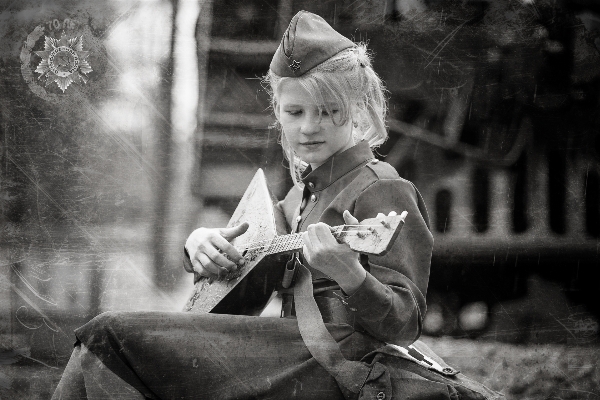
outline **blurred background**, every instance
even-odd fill
[[[333,27],[355,41],[367,41],[375,57],[374,68],[388,85],[390,139],[376,153],[417,185],[427,204],[435,241],[424,333],[439,352],[500,391],[509,381],[508,398],[548,398],[528,390],[534,364],[555,363],[563,398],[598,398],[598,370],[600,223],[600,5],[594,0],[397,0],[375,1],[333,0],[166,0],[0,1],[0,396],[7,398],[49,398],[69,357],[74,341],[73,329],[105,310],[181,310],[192,290],[192,277],[184,272],[181,262],[183,245],[188,234],[199,226],[224,227],[257,168],[264,168],[273,194],[281,198],[292,185],[281,151],[268,97],[260,81],[291,17],[302,8],[323,16]],[[528,366],[517,357],[535,353]],[[509,370],[521,371],[521,377],[508,377]]]

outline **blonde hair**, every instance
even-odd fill
[[[280,77],[270,70],[263,80],[265,88],[269,94],[273,110],[277,110],[280,85],[287,80],[294,79],[304,88],[308,91],[319,107],[324,106],[335,125],[340,126],[346,124],[350,119],[355,123],[353,132],[355,142],[366,140],[372,148],[384,143],[388,136],[385,124],[385,119],[387,112],[387,102],[384,94],[385,88],[382,81],[372,68],[370,55],[364,43],[360,43],[355,47],[345,49],[312,69],[300,77]],[[287,142],[280,123],[276,121],[275,126],[280,130],[280,142],[282,146],[290,167],[290,173],[295,185],[302,187],[301,180],[301,175],[307,166],[294,152]],[[330,103],[325,98],[339,105],[338,118],[334,118]]]

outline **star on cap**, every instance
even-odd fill
[[[300,77],[310,70],[343,50],[356,46],[353,42],[333,29],[321,16],[305,11],[299,11],[292,19],[274,55],[270,65],[271,71],[280,77]]]
[[[293,62],[288,66],[295,72],[300,69],[301,65],[301,61],[293,60]]]

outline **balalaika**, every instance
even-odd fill
[[[195,285],[192,295],[185,308],[186,311],[209,313],[248,315],[257,315],[262,311],[274,290],[281,286],[285,270],[284,263],[285,254],[301,250],[303,245],[301,233],[287,234],[287,225],[284,217],[273,205],[275,200],[268,189],[263,171],[259,169],[249,185],[227,226],[232,227],[245,222],[249,223],[248,231],[232,240],[232,244],[246,259],[245,265],[227,275],[223,280],[213,280],[202,277]],[[338,242],[347,244],[356,252],[371,255],[383,255],[388,251],[403,225],[406,212],[401,215],[367,219],[356,225],[345,225],[332,227],[332,233]]]

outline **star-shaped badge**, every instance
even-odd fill
[[[42,59],[35,71],[40,74],[39,80],[46,75],[46,86],[50,85],[52,82],[56,82],[59,87],[64,93],[71,83],[76,82],[87,83],[87,78],[79,73],[86,75],[93,71],[87,60],[90,53],[89,51],[83,51],[83,36],[70,38],[62,34],[60,39],[55,39],[51,37],[45,36],[44,51],[34,51]]]
[[[291,69],[295,72],[300,69],[300,67],[301,61],[293,60],[293,62],[289,65]]]

